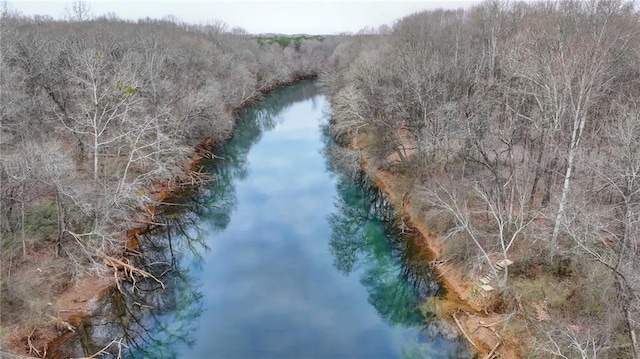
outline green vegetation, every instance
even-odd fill
[[[306,40],[315,40],[320,42],[324,41],[325,37],[318,35],[300,35],[298,36],[273,36],[269,37],[259,36],[255,38],[259,45],[270,45],[274,43],[278,43],[283,49],[289,46],[293,46],[298,51],[302,42]]]
[[[41,240],[49,239],[53,239],[53,236],[57,228],[57,211],[55,202],[48,202],[38,206],[37,206],[31,211],[25,215],[25,230],[27,231],[28,235],[36,237]]]

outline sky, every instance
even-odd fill
[[[253,34],[266,33],[297,34],[337,34],[343,32],[355,32],[366,27],[377,27],[383,24],[391,25],[399,18],[425,9],[467,7],[481,0],[455,0],[451,1],[435,0],[411,1],[318,1],[304,0],[292,1],[238,0],[234,1],[178,0],[159,0],[151,1],[129,0],[84,0],[91,7],[91,15],[97,16],[112,12],[122,19],[136,20],[147,17],[161,19],[168,15],[172,15],[185,22],[196,24],[204,24],[215,19],[224,21],[231,27],[241,27]],[[9,7],[25,15],[49,15],[55,18],[65,18],[66,9],[70,7],[72,0],[63,1],[59,0],[8,0]]]

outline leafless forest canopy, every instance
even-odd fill
[[[640,50],[639,17],[635,3],[616,1],[490,2],[465,10],[424,12],[401,19],[383,34],[355,37],[339,45],[332,57],[332,68],[321,79],[331,96],[334,134],[345,142],[358,141],[369,151],[369,165],[402,178],[402,189],[429,228],[433,228],[444,243],[444,259],[455,261],[473,278],[486,271],[495,276],[499,302],[494,311],[512,315],[502,334],[519,339],[522,357],[589,358],[640,358],[640,230]],[[508,258],[515,262],[508,270],[498,274],[491,263]]]
[[[370,168],[395,175],[415,210],[443,243],[443,259],[458,263],[471,279],[488,270],[496,279],[497,298],[491,310],[509,316],[499,333],[519,344],[522,357],[559,358],[640,358],[640,148],[640,17],[633,1],[586,1],[522,2],[489,1],[465,10],[430,10],[402,18],[392,25],[350,36],[303,40],[294,47],[259,41],[238,29],[230,29],[220,22],[197,26],[166,20],[123,21],[112,15],[88,19],[80,8],[67,22],[2,12],[0,73],[2,245],[2,325],[29,311],[25,326],[44,320],[46,301],[37,296],[58,291],[65,280],[31,281],[14,271],[34,261],[59,277],[75,277],[87,272],[110,276],[102,258],[115,255],[124,248],[124,231],[158,200],[157,192],[202,179],[187,167],[195,145],[207,137],[211,145],[226,140],[234,127],[234,111],[258,99],[263,92],[317,73],[332,105],[331,133],[343,144],[356,143],[365,147]],[[509,258],[515,263],[499,274],[490,263]]]
[[[71,18],[62,22],[44,16],[26,17],[10,12],[5,2],[0,25],[1,119],[0,151],[2,258],[2,329],[18,323],[28,331],[50,321],[51,310],[48,303],[75,278],[88,274],[114,277],[108,259],[120,257],[125,249],[126,230],[153,222],[153,206],[161,202],[165,193],[183,185],[205,180],[205,176],[189,167],[196,145],[205,154],[231,135],[237,110],[279,86],[317,74],[337,43],[338,38],[300,40],[293,46],[284,47],[277,43],[260,43],[240,29],[231,29],[219,21],[197,26],[170,20],[123,21],[112,15],[89,19],[84,8],[73,9]]]

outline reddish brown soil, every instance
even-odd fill
[[[95,305],[102,296],[115,285],[115,277],[86,276],[73,282],[71,278],[66,278],[55,292],[46,293],[51,297],[46,323],[36,327],[13,322],[3,323],[0,341],[0,358],[12,356],[23,358],[55,358],[59,357],[49,349],[64,345],[76,326],[95,310]],[[25,278],[33,278],[39,275],[44,280],[52,274],[37,268],[54,258],[54,246],[48,246],[31,251],[25,261],[11,265],[11,270],[15,275],[19,274]],[[154,217],[159,211],[158,207],[152,206],[142,213],[134,214],[130,229],[122,234],[126,241],[122,252],[125,256],[138,248],[140,244],[140,234],[155,225]],[[208,149],[217,144],[210,139],[205,139],[194,147],[192,160],[185,163],[184,168],[198,173],[203,160],[214,158]],[[154,183],[149,190],[155,200],[161,202],[174,194],[179,188],[180,179],[172,181]],[[313,75],[300,76],[262,90],[263,95],[277,89],[303,80],[318,77]],[[187,183],[198,184],[198,176],[182,179]],[[253,102],[247,102],[244,106],[248,106],[260,99],[256,98]],[[78,172],[86,172],[86,168],[79,167]],[[0,308],[8,313],[12,308]],[[73,141],[63,141],[69,144]]]
[[[416,230],[416,235],[422,239],[426,247],[424,261],[439,263],[434,267],[434,271],[447,292],[444,302],[439,311],[439,315],[446,319],[453,321],[461,332],[476,350],[480,357],[487,359],[491,353],[497,358],[512,359],[520,358],[517,350],[521,345],[516,338],[508,338],[500,335],[498,330],[507,316],[490,312],[490,308],[494,302],[494,298],[491,293],[486,293],[479,288],[475,280],[453,263],[440,261],[444,243],[438,239],[433,229],[426,228],[422,221],[418,220],[411,215],[411,202],[396,190],[399,180],[397,176],[387,171],[378,170],[373,172],[373,178],[376,186],[385,192],[396,210],[410,219],[408,224]],[[356,142],[352,145],[363,154],[362,168],[368,171],[367,154],[361,143]]]
[[[34,319],[26,323],[21,323],[17,320],[12,320],[13,310],[24,310],[24,308],[2,307],[7,322],[3,323],[4,332],[0,346],[2,350],[35,357],[45,357],[48,348],[48,344],[62,333],[69,331],[74,326],[69,324],[69,317],[73,314],[90,314],[97,300],[102,294],[103,290],[110,287],[114,281],[110,278],[102,278],[95,276],[87,276],[75,282],[71,283],[65,268],[64,258],[55,258],[53,246],[46,246],[29,252],[26,260],[14,263],[11,269],[11,273],[4,273],[5,279],[16,280],[15,276],[19,276],[19,281],[27,280],[35,284],[37,289],[43,293],[32,293],[35,298],[42,301],[48,301],[44,306],[43,313],[34,313],[34,317],[41,314],[40,319]],[[11,296],[10,292],[4,292],[4,296]]]

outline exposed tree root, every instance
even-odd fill
[[[134,289],[137,288],[136,285],[137,282],[135,274],[144,278],[148,278],[152,279],[158,283],[164,289],[166,288],[163,282],[149,272],[145,271],[116,258],[108,256],[104,257],[105,264],[113,268],[114,272],[114,276],[118,290],[123,293],[124,293],[120,283],[123,278],[119,276],[119,269],[122,269],[125,277],[131,279]]]

